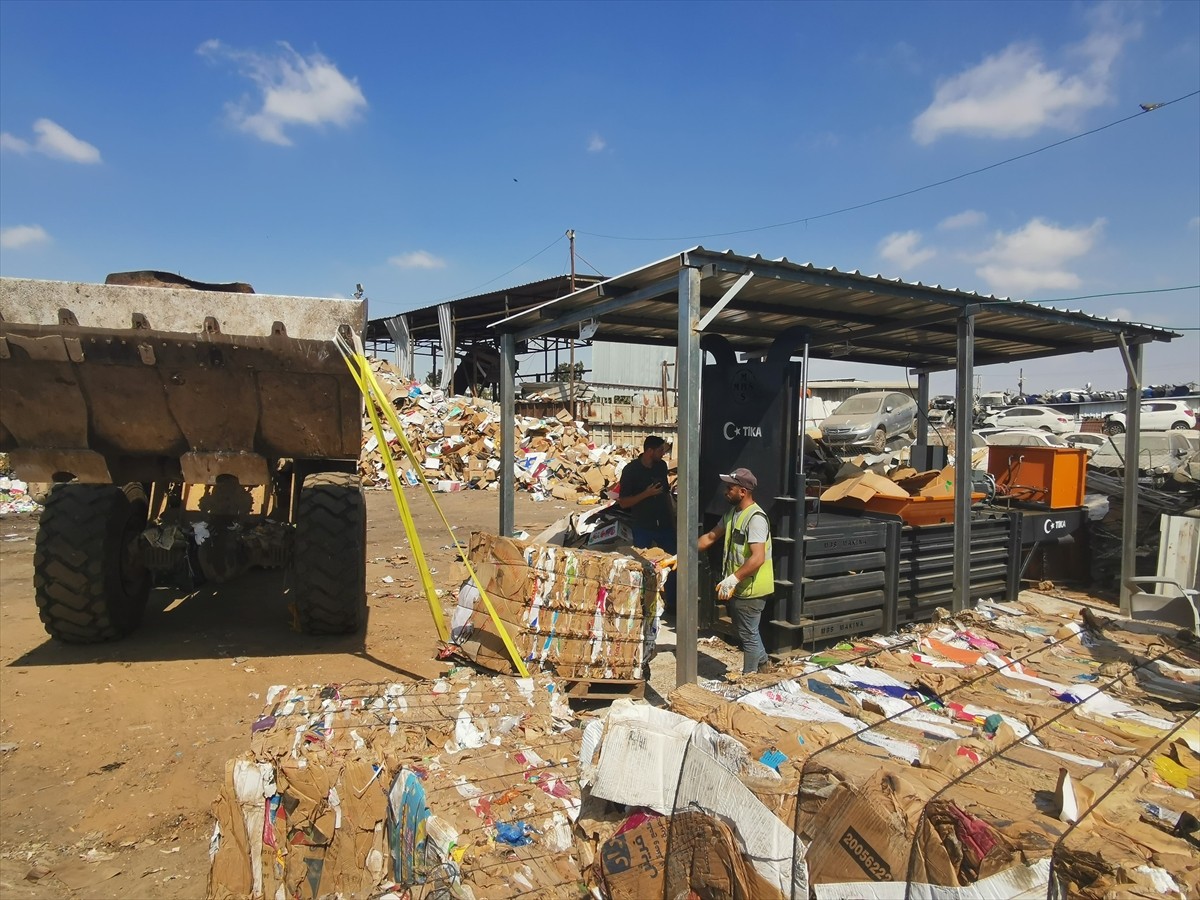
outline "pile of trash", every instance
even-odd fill
[[[911,896],[975,898],[1058,895],[1088,898],[1195,896],[1200,887],[1200,825],[1194,815],[1200,784],[1200,658],[1195,640],[1165,625],[1107,617],[1045,595],[1028,594],[1013,604],[982,602],[969,611],[899,633],[855,640],[781,663],[774,672],[679,686],[664,709],[626,698],[589,714],[571,712],[558,683],[548,678],[482,677],[460,667],[431,682],[273,687],[250,735],[250,750],[228,763],[212,838],[209,896],[320,897],[324,896],[593,897],[627,900],[661,896],[861,898]]]
[[[214,805],[215,826],[211,839],[208,896],[217,900],[239,897],[293,898],[402,896],[453,897],[468,900],[507,896],[582,896],[582,870],[571,831],[580,804],[577,755],[582,736],[569,705],[548,678],[479,677],[461,667],[432,682],[271,686],[262,715],[251,725],[250,750],[227,762],[223,790]]]
[[[1106,618],[1044,596],[1009,604],[980,603],[977,609],[905,632],[848,642],[785,664],[773,673],[679,687],[664,710],[617,701],[602,720],[585,726],[579,758],[583,790],[579,824],[604,897],[723,896],[848,898],[905,896],[906,888],[884,892],[879,882],[910,883],[912,896],[958,898],[1045,896],[1052,881],[1061,897],[1190,897],[1200,890],[1200,826],[1193,815],[1200,786],[1200,692],[1197,644],[1168,626]]]
[[[404,379],[385,361],[371,360],[371,368],[395,407],[407,439],[419,459],[421,471],[436,491],[449,493],[470,489],[497,490],[500,466],[501,420],[498,404],[487,399],[445,395],[444,391]],[[535,500],[557,499],[584,503],[598,502],[608,489],[618,482],[623,466],[638,454],[637,450],[595,443],[584,424],[562,409],[555,418],[517,417],[516,487],[529,491]],[[364,417],[363,442],[359,469],[364,484],[385,486],[387,481],[383,455],[368,418]],[[419,485],[419,476],[407,460],[397,437],[385,427],[385,437],[405,485]]]
[[[9,465],[7,454],[0,454],[0,516],[23,513],[37,512],[43,507],[31,496],[30,487],[27,483],[15,477]]]

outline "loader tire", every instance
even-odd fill
[[[140,624],[149,595],[151,576],[136,553],[136,542],[146,525],[148,504],[143,486],[72,484],[56,484],[49,493],[39,523],[34,561],[34,586],[39,615],[49,635],[66,643],[82,644],[109,641],[126,636]]]
[[[362,629],[366,623],[365,561],[366,533],[365,499],[357,475],[341,473],[318,473],[306,477],[296,503],[291,588],[299,628],[304,633],[316,635],[348,634]]]

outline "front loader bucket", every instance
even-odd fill
[[[219,476],[233,476],[242,484],[269,484],[277,460],[357,460],[360,448],[362,397],[333,341],[336,335],[362,334],[366,314],[365,301],[305,298],[171,288],[53,282],[0,278],[0,447],[20,477],[37,482],[75,480],[93,483],[178,480],[213,485]]]

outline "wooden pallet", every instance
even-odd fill
[[[645,691],[645,679],[562,678],[558,681],[562,693],[570,699],[587,700],[612,700],[624,698],[643,699]]]

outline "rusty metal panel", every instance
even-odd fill
[[[357,300],[325,299],[194,290],[183,288],[145,287],[0,278],[0,314],[5,322],[56,327],[62,324],[65,310],[80,327],[118,332],[133,331],[134,313],[142,315],[147,330],[197,336],[207,333],[206,319],[215,320],[221,333],[228,335],[263,336],[271,334],[274,322],[283,322],[289,337],[329,342],[343,324],[359,335],[365,323],[365,302]]]
[[[160,472],[173,478],[186,469],[211,484],[222,473],[262,484],[277,459],[356,459],[360,448],[361,396],[334,344],[335,335],[360,333],[366,308],[363,302],[156,288],[0,279],[0,451],[14,451],[12,461],[19,474],[38,472],[105,482],[121,471]]]

